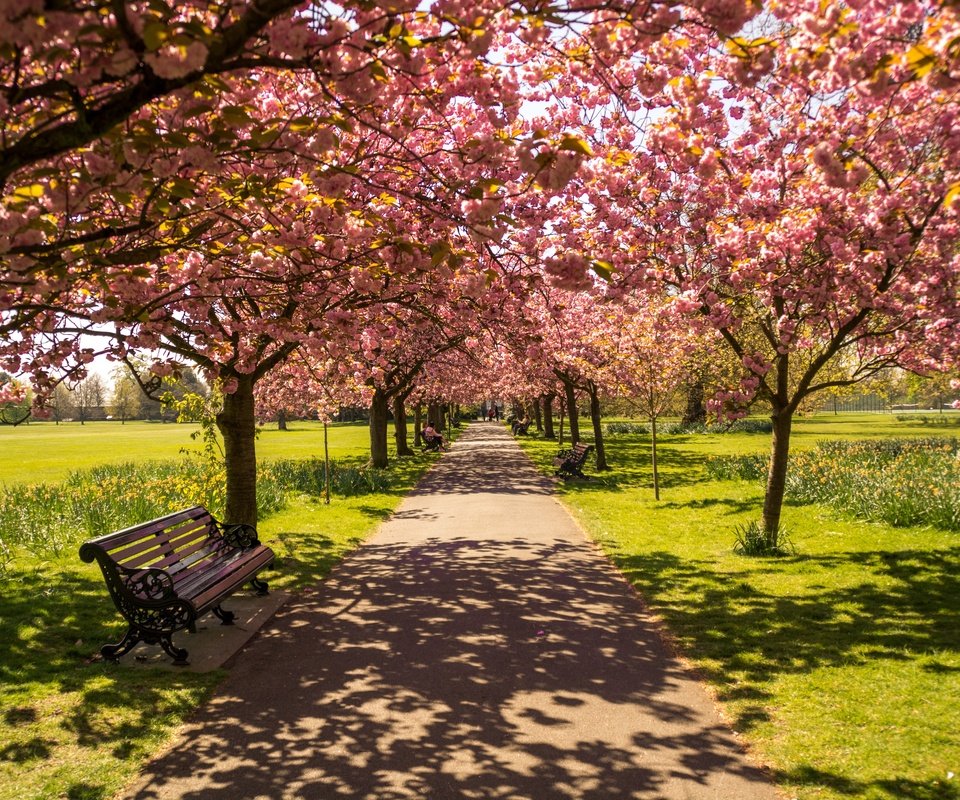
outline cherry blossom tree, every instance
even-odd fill
[[[0,223],[0,356],[8,370],[31,373],[40,401],[66,373],[81,378],[99,350],[119,360],[150,353],[158,360],[141,383],[150,390],[182,360],[197,366],[224,389],[224,408],[217,420],[227,445],[228,518],[255,522],[254,419],[255,384],[297,351],[319,360],[327,341],[354,327],[363,308],[385,302],[404,303],[421,276],[472,264],[481,283],[491,249],[515,224],[503,211],[504,201],[535,191],[551,197],[563,189],[590,151],[566,116],[536,128],[522,120],[517,64],[529,64],[523,80],[543,83],[539,57],[565,29],[598,64],[607,54],[618,63],[689,20],[725,35],[735,33],[756,10],[742,1],[700,0],[681,10],[672,2],[582,8],[578,2],[544,9],[503,2],[463,4],[446,0],[425,13],[409,2],[320,4],[301,14],[282,2],[218,4],[93,4],[68,11],[4,3],[0,75],[5,136],[0,174],[6,196]],[[579,70],[573,50],[563,57]]]
[[[657,427],[658,419],[672,407],[679,391],[687,379],[697,359],[706,357],[708,352],[702,337],[694,335],[676,308],[676,303],[662,298],[642,297],[631,300],[624,297],[623,302],[607,307],[607,324],[603,333],[603,344],[613,351],[609,361],[610,380],[615,383],[614,394],[626,398],[651,424],[651,460],[655,500],[660,500]]]
[[[595,129],[592,186],[571,182],[570,193],[589,192],[590,202],[579,229],[584,240],[571,281],[584,274],[592,255],[610,275],[610,296],[637,289],[673,293],[679,308],[716,330],[741,366],[739,380],[714,397],[717,410],[736,417],[758,398],[770,406],[774,429],[763,516],[768,534],[779,528],[793,414],[810,394],[867,378],[895,365],[925,372],[954,362],[958,347],[960,256],[956,247],[960,209],[960,122],[955,46],[960,39],[960,22],[955,8],[935,2],[816,3],[794,0],[773,7],[760,35],[735,35],[720,49],[712,39],[687,36],[670,51],[678,70],[653,93],[643,80],[608,108]],[[636,66],[647,77],[657,70],[647,61]],[[848,370],[833,369],[839,359]]]

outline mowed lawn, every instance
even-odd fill
[[[200,443],[190,437],[200,426],[190,423],[96,421],[84,423],[33,422],[15,427],[0,425],[0,486],[59,482],[72,471],[107,464],[179,458],[183,449],[195,452],[200,451]],[[278,431],[275,422],[262,428],[256,444],[258,458],[266,460],[323,457],[323,426],[320,422],[297,421],[289,423],[287,431]],[[367,426],[362,423],[334,424],[329,427],[330,458],[356,457],[369,450],[369,434]]]
[[[679,652],[700,671],[743,741],[790,797],[805,800],[957,800],[960,796],[960,533],[863,522],[822,506],[787,503],[783,518],[797,548],[796,556],[780,559],[743,557],[732,553],[735,526],[760,517],[762,486],[752,482],[708,480],[703,466],[707,455],[768,452],[769,433],[663,436],[660,443],[661,501],[653,500],[649,435],[623,435],[605,440],[612,470],[586,481],[571,481],[561,487],[563,501],[643,596]],[[807,449],[822,439],[959,435],[960,415],[897,418],[889,415],[823,415],[797,421],[794,445]],[[547,473],[557,444],[533,438],[520,441]]]

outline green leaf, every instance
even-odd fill
[[[303,132],[311,129],[314,125],[314,120],[308,116],[301,116],[290,120],[289,127],[293,132]]]
[[[232,105],[223,107],[221,112],[221,116],[226,123],[232,127],[242,127],[250,124],[252,120],[245,108],[241,106]]]
[[[435,267],[444,261],[451,252],[451,246],[446,242],[433,243],[430,248],[431,256],[431,264]]]
[[[18,197],[33,198],[37,198],[43,196],[44,192],[44,188],[43,184],[36,183],[26,186],[17,187],[14,191],[14,195]]]
[[[559,146],[559,150],[565,150],[579,153],[588,157],[593,155],[592,150],[587,142],[583,138],[568,135],[563,138]]]
[[[170,29],[164,24],[157,21],[149,21],[144,27],[142,37],[148,51],[156,51],[166,42],[170,35]]]
[[[612,277],[614,269],[613,264],[609,262],[601,260],[593,260],[591,263],[591,267],[594,273],[603,280],[609,282]]]
[[[181,178],[174,178],[171,182],[170,193],[176,197],[186,199],[194,196],[194,190],[192,182]]]
[[[936,56],[929,48],[922,44],[917,44],[908,51],[906,55],[906,59],[909,67],[913,73],[917,78],[922,78],[932,70],[936,64]]]
[[[232,87],[219,76],[212,74],[208,74],[204,76],[204,81],[220,92],[227,93],[232,92]]]
[[[191,119],[209,112],[213,110],[213,104],[202,103],[190,107],[183,111],[181,115],[183,119]]]

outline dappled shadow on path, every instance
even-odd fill
[[[517,537],[493,541],[450,534],[412,543],[364,547],[318,589],[284,611],[275,627],[245,653],[216,699],[201,714],[177,747],[152,765],[134,796],[142,798],[377,798],[517,798],[599,800],[631,798],[773,797],[762,775],[744,764],[732,735],[713,717],[684,702],[691,681],[663,646],[629,588],[608,569],[589,546],[560,538],[531,541]]]
[[[499,426],[470,425],[463,433],[450,452],[444,455],[413,492],[411,496],[442,494],[541,495],[549,495],[553,490],[553,483],[533,469],[529,460],[506,430]]]

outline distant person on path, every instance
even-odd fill
[[[487,417],[488,421],[494,421],[495,414],[495,410],[491,407],[488,412]]]

